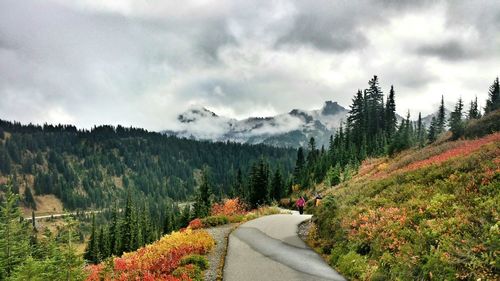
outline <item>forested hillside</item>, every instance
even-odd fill
[[[79,130],[73,126],[54,125],[25,125],[0,120],[0,178],[4,184],[8,178],[12,182],[14,193],[20,193],[26,205],[36,208],[34,197],[45,194],[53,194],[62,201],[66,209],[107,207],[116,199],[124,199],[129,191],[136,198],[145,198],[154,205],[164,202],[167,197],[176,200],[186,200],[193,197],[203,167],[207,166],[210,172],[213,193],[218,197],[224,194],[230,195],[243,184],[251,166],[261,158],[266,159],[273,171],[278,170],[286,177],[291,171],[295,155],[293,150],[276,148],[260,145],[248,145],[233,143],[217,143],[197,141],[166,136],[141,129],[107,126],[95,127],[91,130]]]

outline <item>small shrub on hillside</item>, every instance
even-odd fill
[[[282,211],[278,208],[273,206],[266,206],[264,207],[259,208],[254,212],[259,216],[264,216],[276,214],[280,214],[281,212]]]
[[[225,216],[242,215],[246,213],[246,207],[244,203],[239,200],[239,198],[234,198],[232,199],[227,199],[220,203],[216,203],[212,206],[211,215],[214,216],[224,215]]]
[[[183,265],[193,264],[197,266],[202,270],[206,270],[209,266],[209,263],[206,257],[201,255],[193,254],[188,256],[187,256],[182,259],[180,264]]]
[[[347,277],[361,279],[367,267],[367,262],[366,258],[352,251],[339,258],[337,264],[339,271],[346,275]]]
[[[229,218],[226,216],[222,215],[219,215],[215,216],[211,216],[201,219],[202,224],[205,226],[209,227],[213,227],[226,224],[229,223]]]
[[[203,228],[203,224],[201,220],[202,219],[197,218],[193,220],[189,223],[188,228],[192,229],[195,230],[193,229],[198,229]]]
[[[181,266],[177,268],[177,269],[173,271],[172,275],[180,280],[186,280],[201,281],[205,280],[203,278],[202,270],[197,266],[193,264],[186,264],[188,265]]]
[[[500,131],[500,109],[490,113],[486,115],[480,119],[470,120],[467,124],[465,130],[464,136],[468,138],[481,137],[487,134],[491,134],[491,133]]]

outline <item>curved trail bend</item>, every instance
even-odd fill
[[[346,280],[334,270],[316,253],[311,249],[298,237],[297,230],[300,223],[312,217],[308,215],[299,215],[297,211],[292,214],[281,214],[262,217],[246,223],[237,228],[229,237],[229,243],[224,270],[224,280],[230,281],[263,280],[275,281],[282,280],[301,280]]]

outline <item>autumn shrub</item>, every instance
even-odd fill
[[[212,216],[217,216],[222,215],[227,216],[240,215],[244,215],[246,212],[246,208],[245,203],[241,202],[239,198],[235,198],[231,199],[226,199],[222,202],[220,203],[216,203],[212,206],[211,213]]]
[[[401,173],[390,174],[382,178],[373,178],[368,170],[328,192],[315,212],[315,220],[317,228],[316,248],[321,251],[333,246],[327,261],[348,278],[357,280],[499,280],[500,264],[499,224],[500,210],[500,140],[496,134],[476,140],[445,144],[431,153],[437,162],[419,165],[412,169],[405,170],[412,163],[397,168]],[[387,162],[386,170],[405,157],[413,157],[419,151],[406,152],[404,157],[382,162],[371,160],[368,165],[377,166]]]
[[[186,272],[181,271],[174,276],[173,273],[181,264],[184,257],[194,254],[202,255],[208,253],[213,247],[215,243],[213,239],[206,231],[188,229],[182,232],[173,232],[169,235],[162,237],[159,241],[141,248],[134,252],[126,253],[120,257],[112,259],[111,270],[106,270],[110,265],[103,264],[88,267],[89,275],[88,280],[167,280],[190,280],[190,268],[195,273],[197,272],[194,267],[185,264]]]
[[[203,224],[202,220],[198,218],[193,219],[190,223],[189,222],[188,228],[192,229],[195,230],[193,229],[198,229],[203,228],[204,225]]]
[[[179,267],[173,271],[172,276],[178,278],[181,280],[186,280],[201,281],[205,280],[203,278],[202,269],[200,269],[197,265],[193,264],[188,264]]]
[[[191,264],[198,266],[201,270],[205,270],[209,267],[209,263],[206,257],[205,256],[194,254],[192,254],[183,258],[182,259],[180,264],[182,265],[186,265]]]
[[[213,227],[226,224],[229,223],[229,219],[227,216],[223,215],[214,215],[216,216],[211,216],[201,219],[202,224],[205,226],[209,227]]]

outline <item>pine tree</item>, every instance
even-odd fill
[[[305,161],[303,149],[302,147],[299,147],[297,151],[297,157],[293,175],[294,183],[297,184],[301,183],[302,182],[303,172],[304,174]]]
[[[425,128],[423,125],[422,121],[421,112],[419,112],[417,124],[417,139],[419,147],[423,147],[425,144]]]
[[[165,211],[165,216],[163,224],[163,228],[162,233],[165,234],[170,234],[173,230],[173,216],[171,208],[168,205]]]
[[[486,102],[485,113],[486,114],[496,110],[500,108],[500,87],[499,78],[497,77],[494,81],[492,85],[490,86],[488,94],[488,98]]]
[[[450,126],[450,129],[453,134],[453,139],[457,139],[463,135],[465,129],[465,125],[462,119],[463,103],[461,98],[460,98],[457,103],[453,112],[451,113],[449,122]]]
[[[476,96],[475,100],[471,101],[470,104],[469,110],[467,116],[468,120],[476,119],[480,119],[481,118],[481,114],[479,110],[477,101],[477,97]]]
[[[99,263],[101,259],[100,258],[98,238],[98,234],[96,231],[95,213],[92,216],[92,228],[89,240],[84,254],[84,258],[88,261],[94,264],[95,264]]]
[[[0,205],[0,281],[10,276],[15,267],[23,263],[27,258],[29,254],[29,233],[27,228],[27,224],[22,221],[22,217],[20,209],[18,207],[18,195],[14,194],[11,189],[11,184],[8,184],[3,197],[4,198]]]
[[[119,255],[123,252],[120,252],[121,248],[121,240],[122,242],[121,236],[120,223],[119,221],[117,208],[115,203],[111,211],[111,222],[110,227],[108,233],[110,246],[110,255]]]
[[[7,175],[11,173],[11,159],[7,151],[5,150],[3,145],[0,145],[0,172],[5,175]]]
[[[201,183],[197,194],[196,201],[194,205],[194,213],[195,217],[201,218],[206,217],[209,213],[211,205],[210,201],[211,189],[211,185],[209,177],[209,172],[208,167],[205,166],[202,171],[201,179]]]
[[[444,96],[442,96],[441,103],[438,112],[436,124],[437,125],[436,130],[436,136],[444,132],[446,121],[446,116],[444,102]]]
[[[366,133],[365,122],[366,116],[365,118],[366,111],[365,104],[365,100],[361,90],[358,90],[355,97],[352,101],[352,104],[350,108],[349,114],[347,118],[349,128],[351,133],[352,139],[357,145],[361,144],[362,140]]]
[[[250,191],[249,202],[252,207],[257,207],[264,204],[268,202],[269,194],[269,170],[267,162],[262,158],[252,166],[250,178]]]
[[[283,193],[284,188],[283,179],[281,174],[280,169],[276,169],[276,170],[273,176],[271,184],[271,199],[276,200],[277,200],[281,199],[284,194]]]
[[[51,269],[54,271],[54,278],[49,278],[49,280],[84,280],[86,275],[84,271],[84,261],[81,256],[76,253],[77,251],[73,244],[73,240],[75,239],[75,231],[76,223],[77,222],[70,218],[65,220],[64,230],[67,235],[67,239],[65,239],[65,243],[60,246],[58,252],[57,250],[53,258],[55,268]]]
[[[121,237],[122,239],[121,244],[121,248],[120,252],[129,252],[135,250],[134,245],[136,237],[136,229],[135,214],[130,192],[128,194],[125,208],[123,221],[121,227]]]
[[[100,229],[98,239],[98,247],[100,255],[100,258],[103,260],[111,256],[110,244],[109,237],[109,231],[108,229],[104,227],[100,227]]]
[[[235,192],[234,196],[238,197],[243,198],[245,197],[244,192],[243,181],[243,177],[242,173],[241,168],[238,168],[235,181],[234,186],[233,188]]]
[[[397,123],[396,114],[395,93],[393,86],[391,84],[391,87],[389,95],[386,102],[385,112],[385,123],[386,127],[385,129],[387,138],[390,139],[394,135],[396,128]]]
[[[433,116],[431,120],[431,123],[429,127],[428,135],[428,139],[430,143],[436,141],[438,133],[438,123],[437,119]]]
[[[24,200],[27,206],[29,206],[31,209],[36,210],[36,203],[34,199],[33,195],[31,191],[31,188],[27,187],[25,189]]]
[[[373,150],[377,150],[380,148],[375,146],[375,139],[385,128],[384,120],[385,118],[385,113],[383,99],[383,93],[379,85],[379,81],[376,75],[368,82],[369,87],[366,91],[366,96],[365,100],[366,104],[366,110],[367,132],[367,136],[370,138],[367,138],[367,148],[369,149],[368,154],[369,152],[370,156]]]
[[[181,214],[179,217],[179,227],[183,228],[188,226],[192,216],[191,212],[191,208],[190,204],[186,204],[186,205],[181,213]]]

